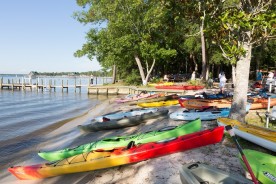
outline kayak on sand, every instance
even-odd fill
[[[184,135],[195,132],[200,131],[201,127],[201,119],[197,119],[186,123],[184,123],[178,126],[173,126],[165,127],[159,130],[125,136],[119,136],[107,138],[102,139],[97,141],[82,145],[72,148],[67,148],[62,150],[46,152],[39,152],[38,155],[46,160],[50,161],[54,161],[59,160],[73,156],[79,154],[89,152],[95,150],[111,150],[115,148],[120,147],[126,146],[130,141],[134,141],[136,145],[137,144],[142,144],[150,142],[155,142],[163,139],[167,139],[172,137],[176,137]]]
[[[139,145],[133,145],[132,140],[127,147],[120,148],[108,151],[99,150],[93,151],[87,153],[81,154],[68,158],[54,162],[34,165],[26,166],[15,166],[8,168],[9,173],[10,172],[19,179],[24,180],[32,180],[56,176],[66,174],[89,171],[123,165],[133,163],[139,162],[145,160],[192,149],[208,145],[217,143],[221,141],[223,137],[224,127],[218,127],[202,131],[178,137],[164,140],[152,143],[148,143]]]
[[[145,113],[141,115],[137,116],[123,118],[118,120],[110,120],[106,119],[106,121],[102,122],[93,122],[89,124],[85,125],[79,125],[78,128],[86,132],[91,132],[95,131],[106,130],[122,128],[134,126],[138,125],[145,122],[146,120],[155,118],[166,117],[168,114],[169,110],[165,109],[158,109],[158,111],[154,112]]]

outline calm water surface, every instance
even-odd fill
[[[89,95],[85,92],[79,93],[75,93],[71,91],[67,92],[63,92],[59,91],[55,92],[45,91],[44,92],[38,91],[23,91],[15,90],[13,91],[5,89],[0,91],[0,161],[0,165],[9,163],[8,162],[16,157],[17,152],[27,149],[38,144],[42,134],[46,134],[54,130],[56,126],[60,126],[76,116],[82,115],[104,100],[109,97],[99,97],[95,95]]]

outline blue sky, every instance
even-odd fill
[[[89,25],[84,26],[72,17],[73,13],[82,9],[77,5],[75,0],[47,0],[43,1],[33,0],[15,0],[13,1],[1,1],[0,6],[0,74],[14,73],[18,74],[23,73],[29,73],[30,71],[47,72],[76,72],[101,70],[99,63],[95,60],[91,61],[86,57],[76,58],[73,55],[74,52],[82,47],[82,44],[86,42],[85,37],[86,33],[89,29]]]

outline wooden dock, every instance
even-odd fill
[[[20,81],[20,79],[15,81],[13,79],[9,80],[8,81],[7,83],[3,83],[3,78],[1,78],[0,83],[0,90],[3,89],[20,90],[28,90],[32,91],[35,90],[40,91],[44,91],[45,89],[49,89],[51,92],[51,90],[56,91],[57,88],[61,88],[62,92],[64,91],[68,92],[69,88],[74,88],[74,89],[76,93],[77,89],[81,92],[81,88],[84,87],[86,87],[86,89],[89,85],[89,83],[85,85],[82,85],[81,80],[77,83],[77,80],[75,80],[75,84],[74,85],[70,85],[68,84],[68,80],[63,81],[62,79],[61,84],[57,85],[56,82],[56,80],[49,80],[49,83],[47,84],[42,80],[41,79],[40,83],[38,79],[35,84],[26,83],[24,80]]]

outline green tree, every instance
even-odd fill
[[[230,116],[232,118],[244,122],[246,113],[246,109],[248,85],[249,74],[252,52],[252,48],[269,39],[276,36],[276,15],[275,4],[270,0],[264,0],[254,1],[246,0],[242,1],[238,0],[232,1],[224,1],[224,7],[218,21],[213,24],[213,35],[216,39],[218,44],[223,52],[223,56],[229,60],[234,65],[236,65],[236,77],[233,101]]]
[[[89,6],[88,10],[85,10],[76,14],[78,20],[83,23],[91,23],[94,25],[100,22],[105,22],[107,26],[99,30],[94,27],[87,35],[87,42],[83,45],[82,49],[76,52],[75,56],[80,57],[86,55],[90,58],[96,56],[101,65],[106,67],[110,67],[116,64],[117,66],[124,67],[123,65],[130,65],[135,62],[138,67],[141,79],[144,85],[146,85],[155,63],[170,57],[176,55],[176,50],[170,48],[165,42],[166,36],[161,32],[164,28],[164,23],[163,21],[167,15],[164,13],[165,5],[160,1],[146,1],[138,0],[134,1],[126,0],[122,0],[108,1],[104,0],[100,1],[94,0],[78,0],[77,3],[81,6]]]

